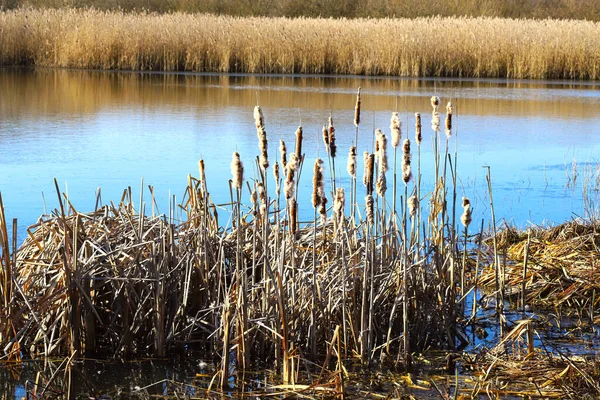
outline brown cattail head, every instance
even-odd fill
[[[264,128],[264,119],[261,107],[259,106],[255,106],[254,111],[254,115],[255,123],[257,130],[261,128]]]
[[[402,171],[403,173],[402,178],[405,184],[409,184],[408,183],[412,177],[411,166],[410,139],[405,139],[403,143],[403,150]]]
[[[314,166],[313,185],[312,204],[315,209],[320,205],[322,200],[321,198],[321,194],[324,190],[323,189],[324,183],[323,172],[323,168],[322,166],[323,162],[320,158],[316,158]]]
[[[259,163],[262,169],[264,170],[269,167],[268,154],[268,143],[266,133],[264,126],[259,126],[261,127],[257,127],[257,133],[259,144],[259,149],[261,153]]]
[[[335,222],[337,225],[338,229],[340,229],[344,219],[345,195],[344,188],[337,188],[336,193],[334,204],[334,214]]]
[[[280,195],[280,188],[281,190],[280,181],[280,167],[278,162],[276,162],[274,166],[273,173],[275,181],[275,183],[276,193],[279,198]]]
[[[205,164],[203,159],[200,159],[198,163],[199,171],[199,179],[201,187],[204,189],[206,188],[206,181],[205,168]]]
[[[396,111],[392,115],[391,120],[391,124],[390,126],[392,138],[392,145],[395,149],[399,145],[401,138],[402,134],[401,133],[401,123],[399,115]]]
[[[422,134],[421,129],[422,131],[421,118],[420,113],[416,112],[418,113],[415,113],[415,127],[416,131],[415,138],[417,145],[420,146],[422,139]]]
[[[408,207],[411,218],[415,216],[419,206],[419,200],[417,196],[416,195],[412,195],[412,196],[408,198]]]
[[[446,109],[447,113],[446,112],[445,127],[445,133],[448,138],[450,138],[452,134],[452,103],[448,102]]]
[[[284,184],[284,194],[286,199],[288,200],[292,198],[294,198],[295,192],[295,170],[291,168],[289,168],[289,164],[288,163],[288,168],[286,172],[286,178]]]
[[[439,112],[435,111],[433,111],[432,115],[431,126],[432,130],[436,133],[438,133],[440,130],[440,119]]]
[[[432,96],[431,99],[430,99],[433,110],[433,111],[437,111],[440,103],[440,98],[437,96]]]
[[[319,213],[321,220],[321,221],[324,226],[327,222],[327,204],[328,200],[326,196],[324,194],[321,198],[321,203],[319,207]]]
[[[291,234],[294,235],[296,234],[298,226],[298,208],[296,200],[294,198],[290,198],[288,201],[289,206],[290,220],[290,226],[289,226]]]
[[[324,143],[326,152],[329,153],[329,131],[325,125],[323,125],[322,132],[323,137],[323,141]]]
[[[257,208],[257,200],[258,198],[257,193],[255,188],[251,193],[250,200],[252,204],[254,209],[256,210]],[[256,214],[256,211],[255,212]]]
[[[355,177],[356,177],[356,146],[351,146],[349,152],[348,159],[347,170],[350,176]]]
[[[461,217],[461,221],[463,225],[466,229],[469,226],[472,220],[472,215],[471,204],[468,198],[464,197],[462,198],[463,202],[463,213]]]
[[[368,155],[367,168],[367,186],[366,184],[368,194],[371,195],[373,191],[374,177],[374,166],[375,156],[374,154],[370,154]]]
[[[259,214],[262,216],[266,215],[266,206],[267,202],[265,189],[263,183],[259,182],[257,185],[256,192],[257,190],[258,197],[260,200],[260,205]]]
[[[296,143],[295,152],[297,160],[301,161],[302,159],[302,147],[303,135],[303,131],[301,126],[299,126],[296,131]]]
[[[384,172],[388,171],[387,143],[387,136],[379,130],[377,130],[377,144],[378,142],[377,159],[380,169]]]
[[[240,156],[238,152],[234,152],[232,156],[231,168],[233,188],[242,189],[243,175],[243,165],[240,159]]]
[[[377,194],[381,197],[384,197],[387,189],[386,180],[386,176],[382,169],[380,171],[376,185],[376,190]]]
[[[354,119],[354,124],[357,128],[358,127],[360,123],[360,117],[361,103],[360,92],[361,88],[359,87],[357,91],[357,96],[355,108]]]
[[[374,202],[373,198],[371,194],[369,194],[365,197],[366,209],[366,214],[369,225],[373,225],[374,223]]]
[[[335,142],[335,129],[333,123],[332,116],[330,116],[329,119],[328,133],[329,141],[329,151],[332,158],[335,158],[337,149]]]
[[[284,169],[286,168],[287,162],[287,151],[286,146],[284,141],[280,139],[280,147],[281,163]]]
[[[290,158],[286,166],[286,169],[288,170],[292,169],[295,173],[298,169],[299,160],[295,153],[290,154]]]

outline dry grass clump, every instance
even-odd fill
[[[600,225],[595,221],[585,221],[575,220],[555,227],[537,227],[529,229],[530,237],[529,242],[527,233],[519,232],[513,228],[508,227],[498,233],[498,247],[506,250],[509,261],[506,266],[506,288],[513,293],[522,291],[524,281],[527,294],[527,302],[547,306],[557,306],[562,305],[594,309],[598,308],[600,289]],[[494,270],[488,269],[483,271],[480,282],[491,287],[494,283]],[[527,261],[526,275],[522,276],[526,257]]]
[[[566,20],[516,20],[496,18],[435,17],[411,19],[373,19],[339,20],[312,18],[295,19],[254,17],[243,18],[183,13],[161,14],[72,9],[52,10],[16,9],[0,13],[0,65],[27,65],[61,67],[135,70],[270,73],[321,73],[408,76],[423,76],[598,79],[600,74],[600,25],[594,22]]]

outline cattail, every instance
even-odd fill
[[[374,221],[374,202],[373,198],[371,194],[369,194],[365,197],[366,207],[366,212],[367,220],[370,225],[373,225]]]
[[[433,111],[437,111],[440,103],[440,98],[437,96],[432,96],[431,99],[430,99],[433,110]]]
[[[469,226],[472,220],[472,215],[471,204],[468,198],[464,197],[462,198],[463,204],[462,203],[463,209],[463,213],[461,217],[461,221],[463,225],[466,229]]]
[[[296,142],[295,153],[297,160],[301,161],[302,159],[302,147],[303,135],[303,131],[301,126],[299,126],[296,131]]]
[[[259,140],[259,148],[261,152],[259,163],[262,169],[265,170],[269,167],[268,154],[268,143],[266,133],[264,127],[257,128],[257,132]]]
[[[286,200],[290,200],[288,199],[294,198],[295,190],[295,170],[291,168],[288,168],[286,172],[286,178],[284,184],[284,192]]]
[[[298,209],[296,200],[294,198],[290,198],[288,202],[289,206],[290,218],[290,231],[292,235],[295,235],[297,231],[298,221]]]
[[[322,166],[323,162],[320,158],[316,158],[314,166],[313,185],[312,206],[316,209],[321,203],[321,194],[323,191],[324,181],[323,172],[323,168]]]
[[[319,207],[319,212],[322,224],[322,225],[326,225],[327,221],[327,204],[328,200],[326,196],[324,194],[321,198],[321,203]]]
[[[265,216],[266,214],[267,202],[265,188],[263,184],[264,183],[259,182],[257,185],[257,189],[258,197],[260,200],[260,206],[259,215],[261,216]]]
[[[290,158],[286,166],[286,169],[295,171],[296,172],[298,169],[299,160],[295,153],[290,154]]]
[[[392,115],[390,129],[391,127],[392,142],[392,146],[395,148],[399,145],[402,134],[401,133],[401,123],[398,112],[394,112]]]
[[[347,170],[350,176],[355,177],[356,177],[356,146],[351,146],[349,152],[348,159]]]
[[[280,195],[280,188],[281,190],[280,183],[280,169],[279,164],[277,161],[274,166],[273,173],[275,181],[275,183],[276,193],[279,198]]]
[[[336,193],[334,204],[334,216],[337,227],[341,230],[341,226],[343,222],[344,216],[345,199],[345,195],[344,188],[337,188]]]
[[[440,131],[440,117],[438,112],[437,111],[433,111],[432,114],[431,127],[434,132],[437,133]]]
[[[234,152],[232,158],[231,167],[231,171],[233,179],[233,187],[238,189],[242,189],[243,175],[243,165],[240,159],[240,156],[238,152]]]
[[[254,110],[254,114],[255,124],[258,131],[260,128],[264,128],[264,120],[262,110],[260,106],[255,106]]]
[[[402,171],[403,173],[402,178],[405,184],[409,184],[408,183],[412,177],[411,166],[410,139],[405,139],[403,143],[403,150]]]
[[[361,103],[360,92],[361,88],[359,87],[357,91],[357,96],[355,108],[354,119],[354,124],[357,128],[359,126],[360,120],[360,115]]]
[[[422,140],[422,136],[421,127],[422,129],[421,121],[421,117],[419,112],[415,113],[415,127],[416,131],[415,138],[417,145],[420,146]]]
[[[200,159],[198,163],[199,171],[199,176],[200,184],[202,188],[206,188],[206,184],[205,167],[204,160],[202,159]]]
[[[364,167],[363,176],[363,184],[365,187],[368,186],[368,176],[369,174],[368,167],[369,153],[366,151],[364,151],[363,156]]]
[[[325,149],[329,154],[329,132],[326,126],[324,124],[322,130],[322,131],[324,146],[325,144]]]
[[[452,103],[448,102],[446,107],[446,111],[445,128],[445,134],[449,139],[452,134],[452,110],[453,112]]]
[[[335,128],[334,128],[332,116],[330,116],[329,119],[328,131],[329,145],[329,151],[332,158],[335,158],[337,149],[335,142]]]
[[[283,168],[285,169],[287,164],[287,151],[286,146],[284,141],[280,139],[280,147],[281,163]]]
[[[376,190],[377,194],[381,197],[384,197],[387,189],[386,181],[386,177],[385,173],[381,170],[378,177],[376,185]]]
[[[377,130],[377,138],[378,148],[377,155],[379,167],[383,172],[388,172],[387,144],[387,139],[386,135],[379,130]]]
[[[411,217],[415,217],[417,210],[419,206],[419,200],[417,196],[416,195],[412,195],[412,196],[408,198],[408,206],[409,212]]]
[[[371,194],[373,190],[373,186],[374,164],[374,154],[370,154],[365,151],[364,154],[364,170],[363,183],[367,190],[367,194]]]

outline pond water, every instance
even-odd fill
[[[442,126],[446,101],[454,102],[454,135],[450,140],[450,150],[458,149],[458,196],[470,197],[477,218],[491,219],[484,165],[491,166],[495,215],[522,227],[547,221],[559,223],[576,216],[583,216],[596,202],[598,196],[600,145],[600,83],[535,81],[377,78],[352,77],[215,75],[111,72],[42,69],[28,70],[0,68],[0,189],[8,219],[19,218],[19,242],[24,237],[25,227],[35,222],[40,215],[57,207],[54,177],[79,211],[93,211],[96,189],[101,188],[103,202],[118,201],[127,186],[138,192],[141,184],[154,186],[160,212],[168,212],[170,195],[182,199],[188,173],[197,176],[197,159],[205,159],[209,189],[216,203],[228,202],[231,153],[238,150],[246,167],[246,178],[253,176],[251,166],[258,151],[252,108],[258,103],[263,107],[272,163],[276,158],[279,138],[285,140],[289,151],[293,151],[295,130],[301,123],[305,136],[306,167],[299,189],[299,203],[306,219],[312,214],[310,207],[312,164],[316,156],[326,157],[320,131],[331,113],[336,127],[338,154],[336,168],[340,184],[349,187],[346,163],[348,150],[355,138],[353,119],[356,89],[362,86],[362,112],[359,139],[359,180],[362,175],[362,151],[373,150],[372,131],[378,127],[389,134],[391,112],[400,112],[404,134],[414,139],[414,112],[420,112],[423,118],[422,171],[424,189],[431,189],[433,164],[430,96],[440,95]],[[569,181],[576,173],[576,185]],[[413,142],[413,166],[416,160]]]

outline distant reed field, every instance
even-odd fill
[[[598,79],[600,74],[600,22],[557,20],[519,20],[488,18],[348,19],[236,17],[178,13],[158,14],[73,9],[53,10],[18,9],[0,13],[0,65],[12,65],[131,70],[267,73],[340,74],[453,77],[491,77],[553,79]]]

